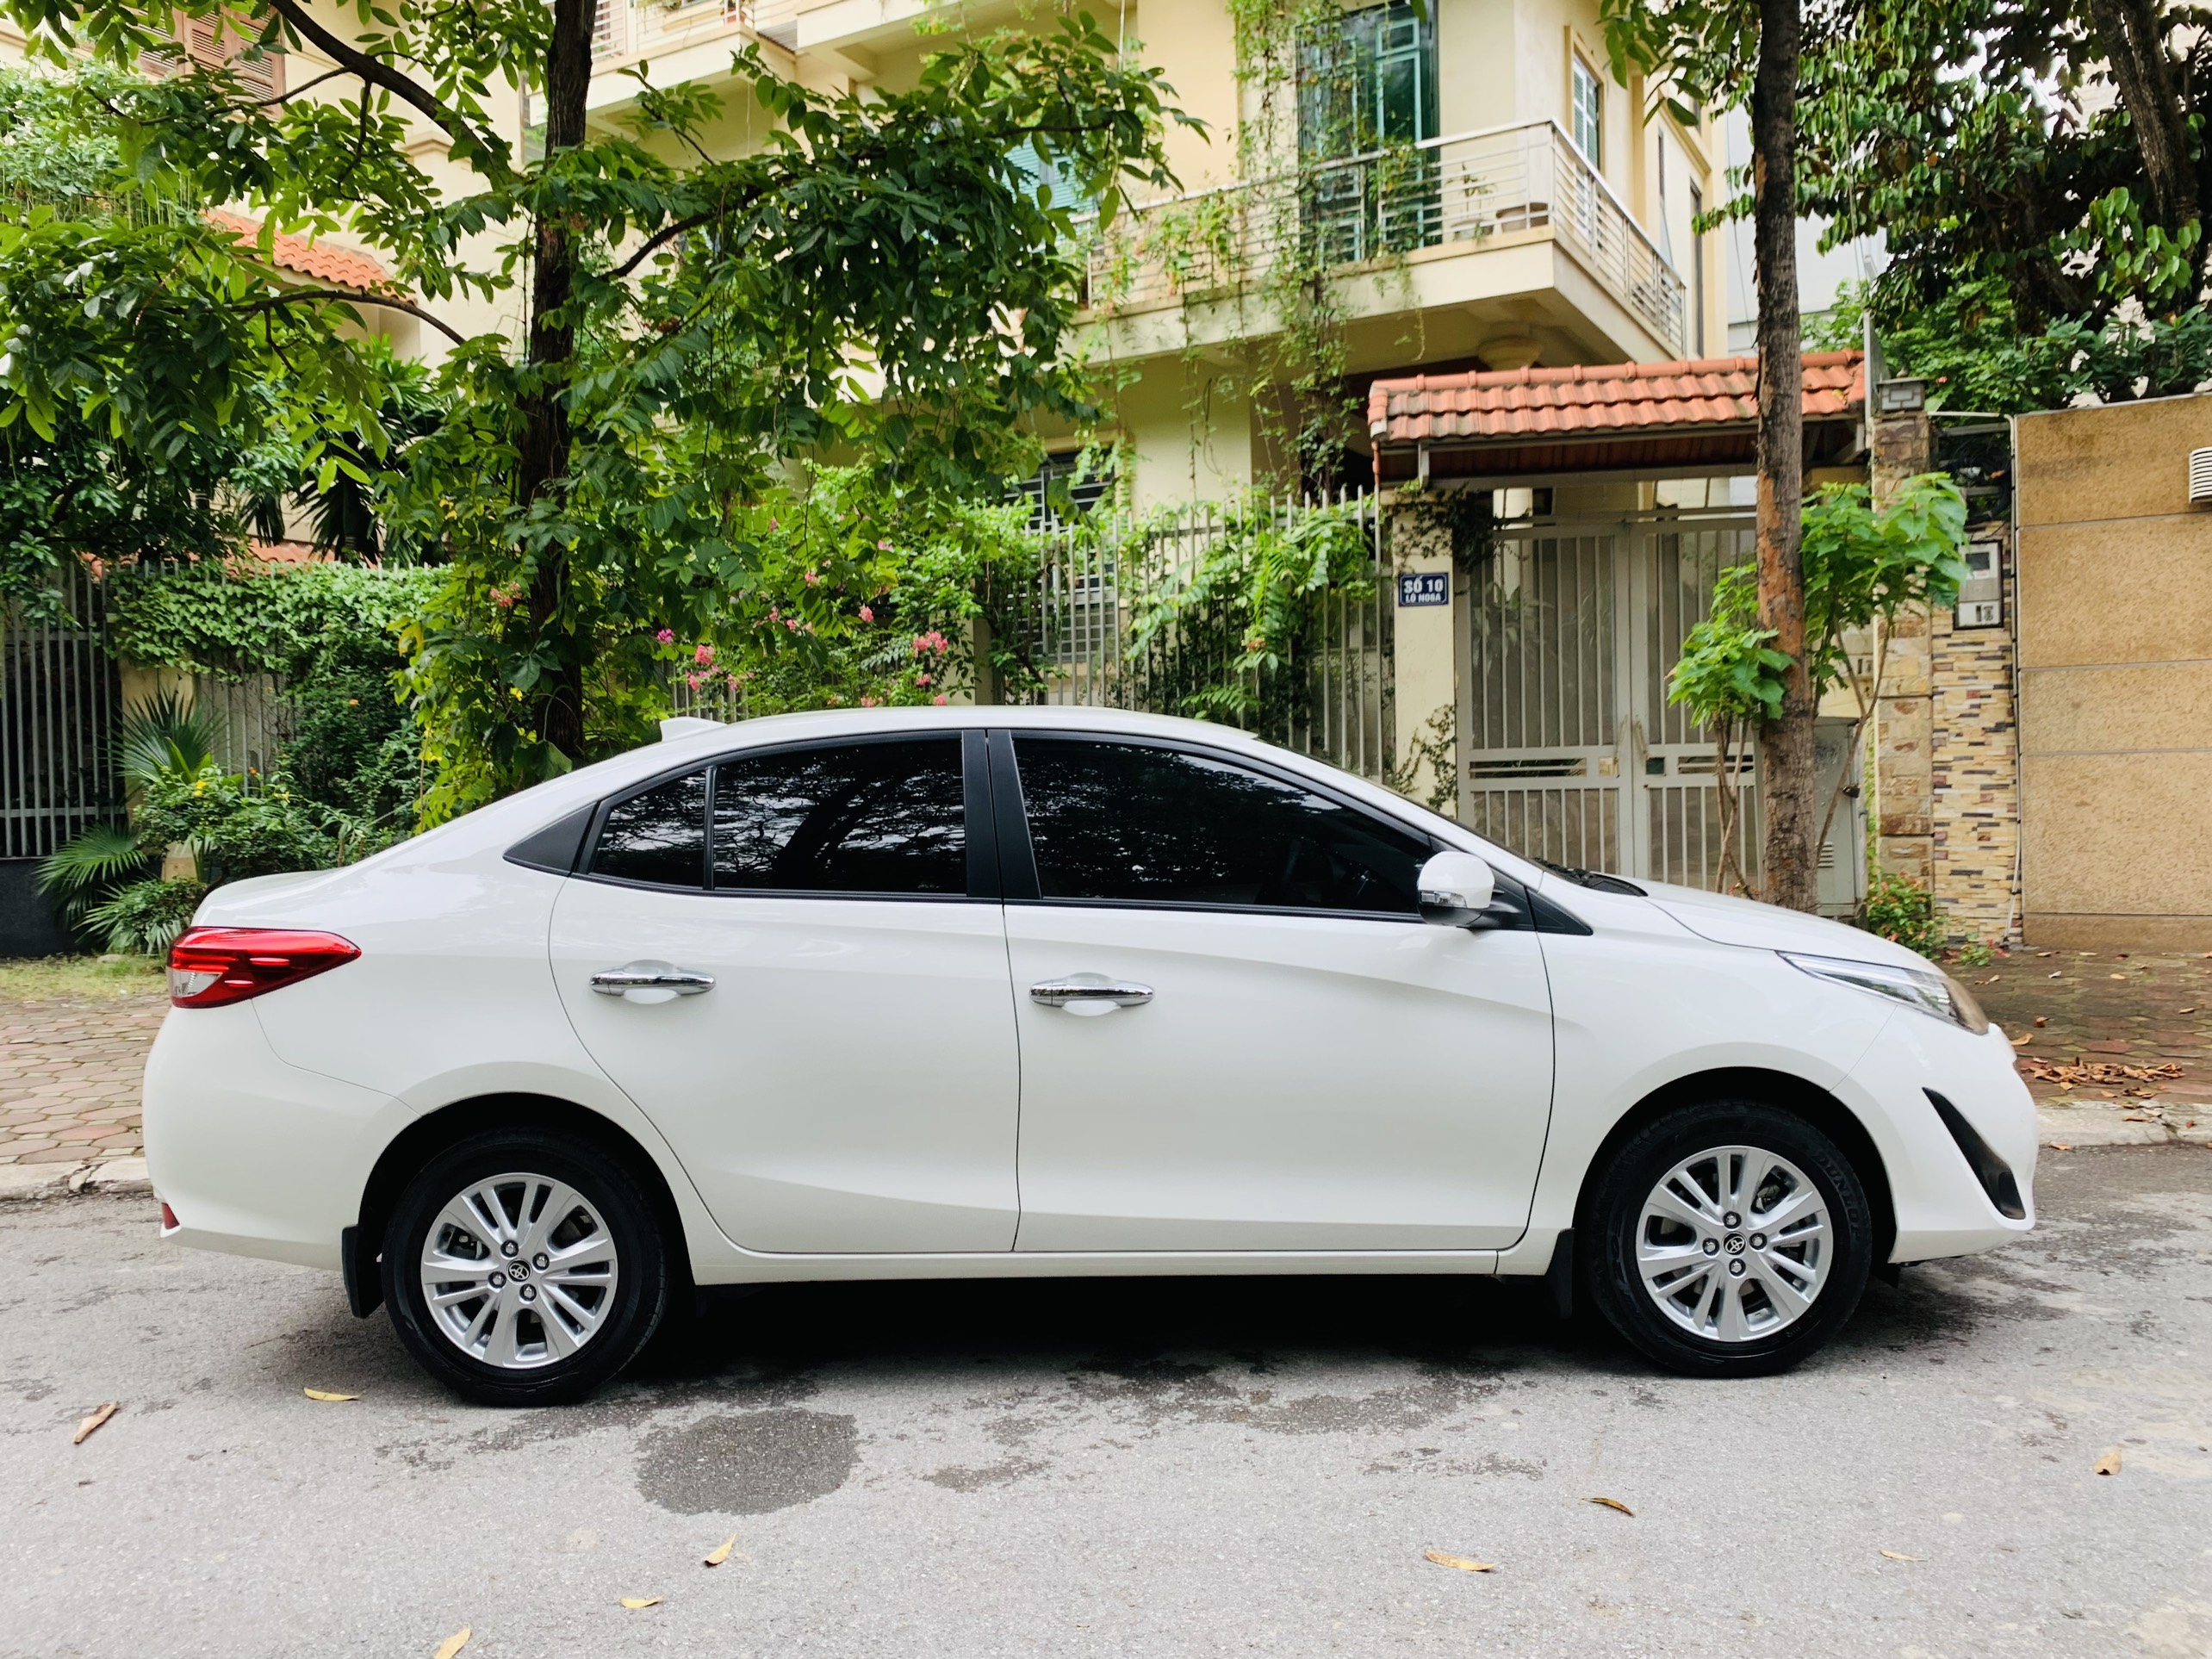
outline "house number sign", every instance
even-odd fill
[[[1397,606],[1402,607],[1445,606],[1451,603],[1450,571],[1401,573],[1397,575]]]

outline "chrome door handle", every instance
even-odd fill
[[[633,991],[662,991],[674,996],[694,996],[711,991],[716,982],[711,976],[656,962],[635,962],[621,967],[602,971],[591,976],[592,988],[599,993],[612,996],[624,996]]]
[[[1032,985],[1028,992],[1034,1002],[1050,1007],[1138,1006],[1149,1003],[1155,994],[1152,987],[1132,982],[1112,982],[1096,976],[1073,976],[1065,979],[1046,980]]]

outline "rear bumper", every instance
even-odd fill
[[[162,1235],[170,1242],[335,1270],[341,1266],[341,1234],[357,1221],[366,1179],[379,1152],[415,1115],[391,1097],[284,1064],[271,1051],[252,1005],[171,1010],[147,1061],[144,1089],[145,1138],[154,1191],[177,1219]]]

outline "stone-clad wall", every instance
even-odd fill
[[[2187,500],[2189,453],[2212,445],[2212,396],[2196,395],[2023,416],[2018,420],[2018,578],[2026,937],[2032,944],[2212,950],[2212,513]]]
[[[2003,555],[2005,574],[2005,626],[1957,629],[1950,609],[1934,613],[1929,631],[1930,872],[1937,917],[1951,940],[1998,943],[2018,937],[2017,879],[2020,825],[2018,726],[2014,702],[2013,568],[2008,547]],[[1998,525],[1972,528],[1971,540],[2008,542],[2007,526]]]

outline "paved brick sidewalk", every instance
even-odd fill
[[[2031,1060],[2061,1066],[2095,1064],[2134,1067],[2178,1066],[2183,1076],[2174,1080],[2096,1083],[2080,1079],[2069,1090],[2056,1080],[2029,1078],[2038,1098],[2064,1095],[2126,1097],[2130,1090],[2148,1091],[2163,1099],[2201,1101],[2212,1116],[2212,957],[2170,954],[2022,950],[1982,968],[1952,967],[2011,1037],[2031,1039],[2019,1048],[2024,1072]]]
[[[83,1164],[90,1160],[136,1156],[141,1150],[140,1088],[146,1053],[167,1007],[166,996],[152,990],[93,999],[62,1001],[0,1000],[0,1165]]]

